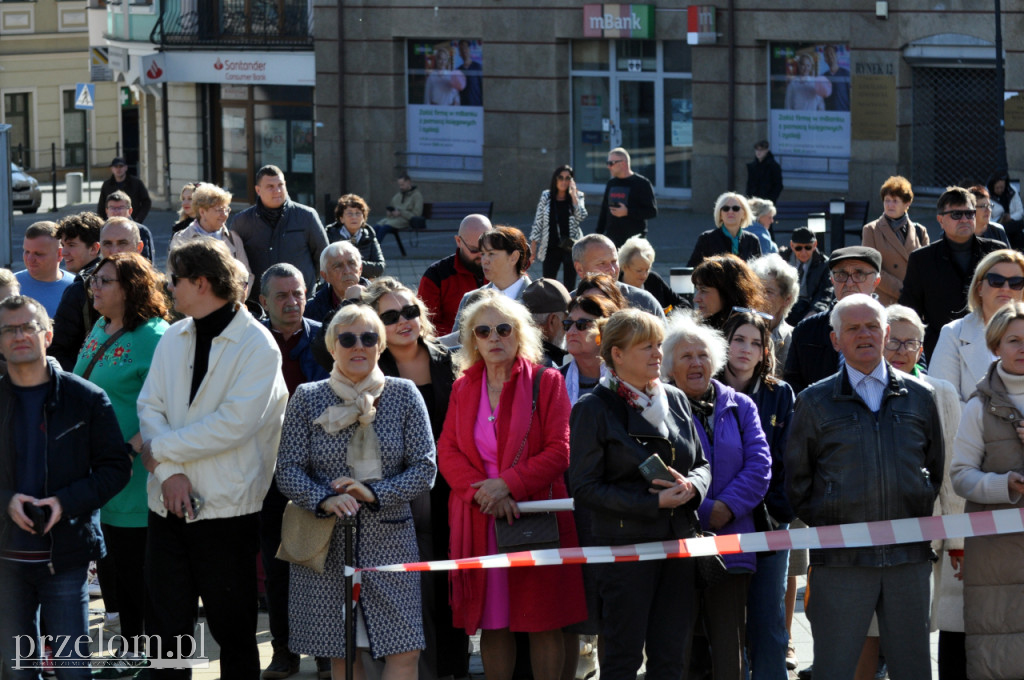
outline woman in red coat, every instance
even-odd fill
[[[454,559],[497,553],[494,522],[513,520],[518,514],[517,501],[567,497],[564,475],[569,463],[569,404],[560,372],[538,366],[542,355],[540,334],[524,306],[495,291],[488,291],[463,313],[461,349],[454,359],[463,375],[455,382],[443,431],[438,446],[439,469],[453,490],[448,503],[451,529],[450,557]],[[560,628],[587,618],[579,566],[548,566],[504,569],[450,571],[453,622],[471,634],[482,628],[481,653],[487,680],[511,680],[515,661],[514,632],[529,632],[534,680],[557,680],[563,666],[564,644]],[[557,513],[562,547],[576,547],[577,540],[571,512]],[[537,409],[532,413],[534,372],[542,371]],[[513,464],[521,447],[518,463]]]

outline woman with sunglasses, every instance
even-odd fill
[[[137,454],[142,446],[137,405],[158,342],[168,327],[169,307],[162,277],[144,257],[133,252],[113,254],[101,260],[89,280],[93,306],[101,316],[86,338],[73,371],[105,390],[115,411],[124,439]],[[111,578],[110,590],[116,591],[122,633],[128,641],[144,633],[144,615],[146,590],[143,570],[148,518],[147,474],[141,455],[133,459],[133,471],[129,484],[102,508],[101,525],[107,546],[110,570],[102,573],[104,586]]]
[[[910,221],[909,210],[914,198],[910,182],[902,176],[892,176],[883,183],[880,190],[880,197],[883,204],[883,215],[874,221],[864,225],[862,229],[862,245],[874,248],[882,254],[881,280],[875,291],[880,302],[886,306],[893,304],[899,299],[910,253],[929,244],[929,235],[924,226]]]
[[[703,451],[711,469],[711,484],[701,502],[698,514],[702,528],[720,534],[740,534],[756,531],[753,514],[767,494],[772,474],[772,458],[756,404],[746,395],[712,377],[726,366],[728,345],[720,332],[696,321],[689,314],[678,314],[670,322],[664,345],[663,377],[672,382],[687,395]],[[723,556],[730,574],[721,582],[701,591],[701,618],[711,649],[711,663],[715,680],[737,680],[743,677],[747,603],[752,575],[758,566],[756,556],[750,553]],[[695,640],[695,659],[700,659]],[[782,605],[780,596],[775,604]],[[779,660],[784,663],[784,651]]]
[[[386,328],[371,306],[353,304],[340,308],[329,324],[325,342],[335,361],[330,379],[298,386],[289,403],[278,453],[276,478],[281,492],[298,505],[321,516],[358,517],[354,556],[344,555],[344,532],[340,524],[334,528],[323,574],[295,563],[290,566],[289,616],[289,648],[294,652],[331,658],[334,677],[344,677],[345,645],[343,587],[345,565],[363,567],[420,560],[409,502],[429,489],[436,474],[435,449],[428,413],[422,397],[412,382],[385,376],[377,363],[385,344]],[[420,650],[425,649],[419,574],[364,573],[356,613],[356,646],[385,661],[385,677],[406,680],[416,679]],[[356,677],[362,677],[361,654],[355,656]]]
[[[541,194],[529,239],[533,260],[539,259],[543,264],[543,278],[556,278],[559,267],[563,267],[563,283],[568,290],[575,288],[576,274],[572,259],[572,244],[583,236],[580,225],[587,215],[583,192],[578,190],[575,183],[573,168],[567,164],[557,168],[552,176],[550,187]]]
[[[732,192],[726,192],[717,197],[714,209],[714,220],[717,228],[703,232],[698,238],[687,266],[696,267],[705,259],[715,255],[731,253],[746,261],[759,257],[762,253],[759,238],[745,229],[754,221],[748,200],[742,195]]]
[[[774,377],[770,321],[764,315],[747,311],[737,311],[729,317],[723,330],[728,345],[726,366],[718,375],[720,382],[749,397],[755,404],[771,457],[771,480],[763,505],[754,509],[754,524],[757,531],[787,529],[794,518],[794,513],[785,493],[784,455],[796,396],[788,384]],[[789,645],[789,635],[783,602],[787,587],[789,551],[782,550],[771,553],[758,553],[747,602],[747,652],[752,678],[787,678],[786,656]]]
[[[541,367],[542,339],[526,308],[495,290],[486,290],[480,299],[465,309],[461,332],[461,347],[454,359],[461,376],[456,381],[438,448],[439,469],[452,489],[449,511],[451,534],[449,554],[453,559],[493,554],[498,551],[495,522],[513,523],[519,516],[518,502],[568,497],[563,476],[569,465],[569,403],[560,372]],[[471,635],[481,628],[481,652],[485,675],[492,680],[511,680],[516,658],[515,632],[529,632],[533,677],[537,680],[558,680],[563,667],[565,648],[561,628],[585,619],[586,611],[579,565],[521,569],[458,570],[449,572],[454,623]],[[556,513],[561,547],[573,547],[578,544],[571,512]]]
[[[439,439],[448,409],[454,379],[451,352],[436,341],[434,328],[423,303],[414,292],[392,277],[381,277],[374,281],[363,296],[363,301],[376,311],[386,330],[386,347],[379,358],[379,365],[385,376],[410,379],[424,399],[429,417],[433,439]],[[424,624],[428,645],[421,660],[435,677],[464,677],[468,671],[467,634],[453,625],[446,578],[439,576],[423,579]],[[450,488],[442,476],[438,475],[431,490],[414,499],[411,505],[422,560],[443,559],[447,557],[450,534],[448,515]]]
[[[985,326],[999,309],[1012,302],[1020,302],[1024,293],[1024,255],[1015,250],[1003,249],[988,254],[978,264],[969,288],[967,305],[969,312],[965,317],[953,321],[942,327],[932,356],[928,357],[929,374],[952,383],[957,388],[962,405],[966,404],[995,358],[985,342]]]
[[[231,254],[249,273],[245,291],[247,295],[254,280],[242,240],[239,235],[226,227],[226,223],[231,211],[232,194],[216,185],[210,184],[200,184],[192,193],[192,205],[197,216],[187,228],[174,234],[171,239],[169,249],[172,250],[183,243],[193,239],[207,237],[223,241]]]
[[[712,256],[700,263],[693,271],[692,280],[695,288],[694,301],[694,308],[701,316],[704,324],[720,330],[735,307],[762,310],[765,306],[762,284],[748,264],[733,254]]]
[[[623,308],[604,296],[588,296],[582,295],[572,300],[568,308],[568,316],[564,321],[566,350],[572,359],[560,369],[565,379],[570,405],[574,405],[582,395],[589,393],[596,387],[601,376],[606,374],[607,370],[601,359],[597,320],[608,317]]]

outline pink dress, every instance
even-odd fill
[[[486,569],[484,605],[481,629],[499,629],[508,628],[510,624],[509,594],[507,569]],[[492,414],[487,389],[486,377],[481,383],[481,397],[474,430],[475,443],[483,461],[488,478],[498,478],[500,471],[498,465],[498,445],[496,435],[497,423],[489,419],[498,412],[496,407]],[[494,522],[494,517],[488,517],[488,554],[498,553]]]

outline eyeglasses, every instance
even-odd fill
[[[902,341],[891,337],[885,344],[884,346],[887,351],[896,352],[905,349],[910,352],[915,352],[922,347],[921,341],[914,339],[910,339]]]
[[[398,310],[389,310],[379,314],[379,318],[385,326],[389,326],[398,322],[400,318],[408,320],[419,318],[421,313],[420,307],[415,304],[410,304]]]
[[[736,205],[726,205],[721,208],[721,212],[730,212],[728,211],[739,212],[743,210],[742,206]]]
[[[339,345],[346,349],[352,349],[356,344],[357,340],[361,343],[364,348],[377,347],[379,340],[379,333],[367,331],[357,335],[351,332],[345,332],[338,334],[337,339]]]
[[[731,308],[731,314],[742,313],[747,313],[756,315],[768,321],[773,321],[774,317],[773,315],[750,308],[735,306]]]
[[[505,338],[511,334],[513,329],[512,325],[507,323],[501,323],[493,327],[482,325],[477,326],[472,330],[477,338],[482,340],[488,338],[492,331],[496,331],[498,337]]]
[[[480,253],[482,249],[479,246],[475,247],[469,245],[465,240],[460,237],[456,237],[461,245],[471,254],[476,254]]]
[[[623,159],[608,159],[606,163],[607,167],[611,167],[618,163],[623,162]]]
[[[33,320],[24,324],[16,325],[7,325],[0,327],[0,336],[7,338],[17,337],[20,333],[26,335],[32,335],[41,331],[43,328],[38,321]]]
[[[562,324],[565,331],[567,332],[575,325],[577,331],[583,332],[593,327],[595,323],[594,319],[581,318],[576,320],[570,319],[566,319],[562,320]]]
[[[343,217],[348,218],[363,218],[365,214],[361,211],[357,210],[347,210],[343,212]]]
[[[993,288],[1001,288],[1008,285],[1011,290],[1024,290],[1024,276],[1018,276],[1008,277],[990,272],[984,276],[985,281]]]
[[[792,250],[796,252],[811,251],[817,246],[814,244],[804,245],[796,244],[792,244]]]
[[[557,176],[557,181],[568,181],[572,179],[573,179],[571,175],[561,175]]]
[[[182,280],[192,280],[193,277],[189,276],[180,275],[172,273],[169,277],[173,287],[177,287]]]
[[[97,276],[93,276],[89,281],[90,288],[102,288],[119,281],[119,279],[113,278],[109,278]]]
[[[856,270],[852,272],[841,270],[833,270],[831,274],[833,280],[837,283],[845,283],[850,280],[856,283],[863,283],[870,277],[876,277],[877,273],[873,271]]]
[[[977,211],[991,211],[991,203],[979,203],[975,205]]]
[[[952,210],[944,211],[939,213],[940,216],[950,216],[955,221],[959,221],[965,219],[974,219],[976,215],[976,210],[971,209],[965,210]]]

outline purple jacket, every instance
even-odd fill
[[[764,497],[768,489],[771,476],[771,454],[761,425],[757,407],[749,397],[716,380],[712,380],[717,395],[713,417],[714,429],[714,446],[710,446],[706,433],[699,420],[695,418],[696,429],[712,472],[711,485],[698,511],[702,529],[709,530],[709,519],[714,501],[719,500],[726,504],[736,517],[716,532],[720,535],[754,532],[752,511]],[[723,555],[727,567],[756,570],[756,555],[752,554]]]

